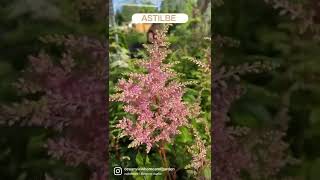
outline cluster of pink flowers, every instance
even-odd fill
[[[163,31],[159,31],[155,36],[155,40],[152,45],[147,46],[147,50],[151,59],[145,60],[140,63],[147,71],[147,73],[131,73],[128,80],[121,79],[117,86],[119,93],[114,96],[113,100],[125,103],[124,110],[137,118],[131,119],[125,117],[119,121],[118,128],[122,129],[123,135],[128,136],[134,141],[128,147],[134,147],[145,144],[147,148],[146,151],[149,152],[153,145],[154,145],[161,141],[169,142],[173,136],[179,133],[178,128],[186,124],[187,122],[187,117],[189,113],[186,105],[182,102],[183,90],[183,85],[172,79],[177,75],[170,69],[170,65],[163,63],[168,53],[166,38],[167,26]]]
[[[206,143],[207,143],[207,141],[201,138],[199,133],[197,129],[192,127],[189,127],[193,129],[193,133],[195,138],[195,143],[191,145],[191,146],[187,148],[189,153],[192,154],[192,159],[190,163],[184,168],[188,169],[192,169],[192,174],[195,175],[201,175],[201,171],[205,170],[203,169],[211,166],[211,163],[209,159],[208,159]]]

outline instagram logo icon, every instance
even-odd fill
[[[122,175],[122,168],[120,167],[114,167],[114,175],[118,176],[121,175]]]

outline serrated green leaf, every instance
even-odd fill
[[[138,164],[139,167],[143,167],[144,166],[144,162],[143,157],[139,151],[137,155],[136,154],[136,159],[135,159],[137,164]]]

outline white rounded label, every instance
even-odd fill
[[[188,20],[188,15],[183,13],[137,13],[132,15],[132,23],[186,23]]]

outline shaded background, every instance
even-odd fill
[[[104,179],[100,173],[99,177],[94,177],[94,173],[100,171],[95,165],[89,165],[87,154],[99,154],[85,147],[86,143],[94,149],[92,136],[87,142],[84,136],[89,136],[92,130],[83,131],[85,125],[82,121],[86,115],[90,122],[97,120],[105,120],[105,115],[93,113],[89,108],[98,109],[96,102],[88,102],[94,97],[85,95],[86,90],[89,94],[98,94],[90,87],[101,87],[99,97],[101,101],[106,102],[106,75],[97,75],[92,73],[93,67],[105,62],[106,53],[100,57],[84,57],[98,51],[103,51],[107,49],[101,45],[106,42],[107,33],[106,18],[108,5],[106,1],[54,1],[39,0],[35,1],[13,0],[15,1],[1,1],[0,6],[1,35],[0,76],[1,127],[0,132],[0,178],[5,180],[14,179],[50,179],[50,177],[56,177],[60,179]],[[67,73],[71,66],[72,59],[76,59],[76,68]],[[45,144],[52,147],[50,157]],[[106,107],[104,103],[98,106],[102,107],[101,112],[105,112]],[[105,146],[100,151],[106,151],[106,143],[101,141],[100,144]],[[102,163],[106,164],[105,156],[99,157]],[[81,69],[80,61],[84,62],[87,67]],[[22,84],[15,86],[19,79],[24,79]],[[65,127],[62,122],[69,122],[69,128]],[[63,99],[63,102],[56,98],[60,95]],[[37,85],[37,89],[33,89],[31,84]],[[94,81],[102,77],[105,79],[101,81]],[[98,128],[98,123],[94,127],[95,132]],[[62,128],[57,130],[58,125]],[[68,104],[66,109],[64,103]],[[77,156],[76,158],[69,155]]]
[[[233,179],[239,176],[243,179],[284,179],[288,177],[295,179],[319,179],[319,132],[319,66],[320,61],[319,46],[319,3],[313,0],[297,1],[283,1],[279,0],[267,1],[244,0],[236,1],[224,1],[215,1],[216,5],[213,10],[215,45],[216,51],[220,56],[213,56],[214,62],[219,67],[225,66],[228,71],[239,75],[244,74],[240,83],[243,90],[239,97],[235,97],[240,94],[231,90],[235,87],[226,88],[232,94],[220,93],[232,103],[224,113],[230,118],[223,123],[228,127],[241,127],[249,128],[249,134],[243,135],[244,141],[235,134],[237,141],[226,140],[212,145],[217,149],[221,146],[226,147],[232,152],[233,147],[228,142],[243,150],[235,150],[233,155],[240,151],[239,156],[229,158],[230,163],[220,168],[219,162],[223,163],[224,157],[219,160],[219,153],[228,156],[228,150],[217,150],[218,156],[216,174],[222,175],[216,179]],[[246,71],[246,63],[252,64],[258,61],[266,64],[272,69],[262,68],[266,70],[257,74],[253,71]],[[213,123],[219,125],[220,116],[214,116]],[[217,68],[216,76],[221,76],[221,68]],[[228,81],[228,86],[236,86],[237,83]],[[230,66],[240,67],[241,70],[230,69]],[[213,104],[219,107],[219,102],[213,100]],[[239,130],[230,130],[229,134],[233,134]],[[220,135],[213,132],[213,138]],[[233,96],[238,100],[229,100]],[[254,162],[253,166],[245,163]],[[240,142],[244,145],[240,145],[235,142]],[[227,174],[233,174],[230,178]],[[217,90],[221,89],[218,84]],[[243,74],[242,70],[248,73]],[[259,142],[255,143],[258,138]]]

